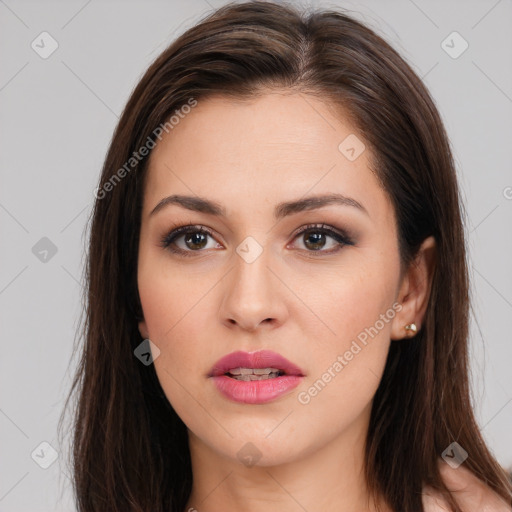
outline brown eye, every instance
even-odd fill
[[[209,235],[202,232],[195,232],[184,235],[184,241],[186,246],[191,249],[199,249],[204,248],[206,241],[207,243],[207,236]]]
[[[309,249],[315,250],[319,250],[323,248],[326,244],[326,238],[329,236],[324,233],[312,231],[305,233],[303,240],[304,240],[304,245]]]
[[[296,236],[295,238],[303,241],[304,246],[308,252],[326,253],[329,254],[336,252],[344,246],[347,245],[354,245],[353,241],[345,234],[323,224],[319,225],[309,225],[302,228]],[[323,249],[329,244],[328,239],[333,240],[330,244],[330,249]]]
[[[202,252],[202,249],[207,248],[208,237],[213,237],[212,233],[204,228],[199,226],[191,226],[189,225],[180,227],[172,231],[163,237],[161,241],[161,246],[166,249],[172,252],[182,254],[188,256],[195,252]],[[181,238],[183,243],[179,243]]]

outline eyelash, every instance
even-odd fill
[[[312,250],[305,250],[315,257],[327,254],[331,255],[338,252],[343,246],[350,245],[354,245],[354,243],[348,235],[342,231],[325,224],[308,224],[299,229],[295,234],[293,240],[297,238],[302,234],[309,232],[326,234],[333,238],[339,244],[337,248],[326,251],[320,249],[316,251]],[[196,253],[205,252],[202,250],[185,250],[173,247],[172,246],[176,239],[183,235],[200,233],[208,235],[214,238],[213,233],[208,229],[202,226],[188,224],[172,230],[163,236],[160,243],[161,247],[170,251],[170,252],[188,257],[193,257]]]

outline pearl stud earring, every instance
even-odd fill
[[[417,327],[415,323],[410,323],[412,324],[409,324],[404,327],[406,329],[404,330],[411,331],[414,335],[417,331]]]

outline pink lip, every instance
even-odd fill
[[[294,388],[300,383],[304,376],[303,371],[298,367],[279,354],[266,350],[248,353],[241,351],[234,352],[225,356],[215,363],[209,374],[218,390],[226,397],[234,401],[249,404],[262,404],[273,400]],[[265,368],[269,367],[278,369],[284,372],[284,375],[275,378],[257,381],[241,381],[225,375],[228,371],[239,367],[246,368]]]

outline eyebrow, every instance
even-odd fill
[[[278,220],[290,215],[305,211],[318,209],[333,204],[354,207],[369,216],[368,212],[364,206],[356,200],[337,193],[332,193],[325,195],[317,195],[286,202],[279,203],[274,210],[274,219]],[[154,207],[150,214],[152,216],[167,206],[172,204],[177,205],[189,210],[225,218],[227,215],[226,209],[219,203],[199,196],[191,196],[174,194],[164,198]]]

